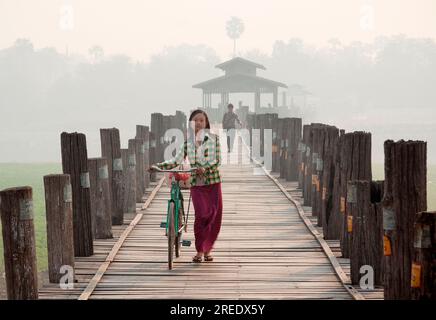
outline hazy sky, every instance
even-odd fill
[[[106,54],[126,54],[138,60],[147,61],[151,54],[159,52],[166,46],[178,45],[183,43],[196,44],[205,44],[215,49],[222,59],[228,58],[233,49],[233,42],[226,36],[225,23],[232,16],[236,16],[244,20],[245,30],[238,44],[238,49],[244,52],[255,48],[270,54],[274,41],[300,37],[306,42],[318,46],[325,45],[329,39],[336,38],[345,43],[356,40],[366,42],[373,40],[376,36],[402,33],[414,37],[430,37],[436,39],[436,0],[234,0],[123,0],[0,0],[0,48],[8,47],[18,38],[29,38],[37,48],[52,46],[63,52],[68,44],[70,52],[86,54],[91,46],[96,44],[102,46]]]

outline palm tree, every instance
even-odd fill
[[[236,40],[240,37],[244,30],[244,25],[241,19],[236,17],[231,17],[231,19],[227,21],[226,27],[227,33],[227,34],[230,38],[234,40],[234,50],[233,55],[235,58],[236,54]]]

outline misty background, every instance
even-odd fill
[[[194,0],[153,2],[129,1],[123,4],[112,1],[48,1],[29,4],[25,1],[0,1],[0,162],[60,162],[60,132],[78,132],[87,134],[88,157],[100,156],[99,128],[116,127],[120,129],[122,147],[126,148],[128,139],[135,136],[135,124],[149,124],[151,112],[174,114],[176,110],[188,111],[201,105],[201,90],[191,88],[194,84],[222,75],[214,66],[232,57],[233,42],[225,34],[225,22],[232,15],[241,16],[246,28],[238,42],[237,55],[263,65],[267,68],[257,75],[288,84],[290,88],[297,85],[309,92],[305,100],[293,96],[292,90],[284,90],[289,105],[292,97],[304,123],[319,122],[334,125],[347,131],[364,130],[373,133],[373,162],[383,162],[383,142],[387,139],[418,139],[428,141],[428,163],[436,163],[436,51],[435,2],[423,0],[420,7],[410,1],[328,1],[251,1],[223,2]],[[230,102],[237,105],[240,99],[253,110],[253,96],[230,94]],[[263,107],[272,101],[262,98]],[[68,8],[74,8],[74,15],[70,17]],[[364,31],[362,22],[371,22]]]

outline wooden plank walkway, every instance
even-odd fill
[[[216,261],[195,264],[190,261],[195,252],[193,229],[194,211],[191,203],[190,224],[184,238],[192,241],[191,248],[182,247],[182,256],[176,259],[173,270],[167,270],[167,245],[164,229],[160,228],[160,222],[165,220],[165,213],[169,190],[167,186],[162,186],[146,210],[142,211],[143,217],[128,236],[89,298],[94,299],[353,299],[337,276],[331,263],[320,244],[305,225],[296,208],[268,176],[252,174],[256,165],[249,163],[237,164],[237,153],[223,154],[224,163],[221,168],[224,182],[222,186],[224,206],[222,228],[213,253]],[[95,241],[95,255],[87,258],[77,258],[75,268],[78,281],[73,289],[63,290],[56,284],[45,284],[40,291],[40,299],[77,299],[91,280],[122,232],[133,218],[132,214],[126,217],[126,225],[114,228],[114,239]],[[184,191],[186,205],[190,195]],[[247,152],[243,148],[243,158],[247,160]],[[299,192],[293,186],[290,191]]]

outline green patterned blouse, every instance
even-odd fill
[[[156,164],[159,168],[168,170],[176,167],[183,163],[184,156],[187,155],[189,162],[192,167],[202,167],[205,169],[204,176],[204,185],[208,185],[222,182],[221,176],[218,168],[221,163],[221,154],[219,138],[217,135],[210,133],[205,133],[204,138],[200,146],[195,146],[194,142],[190,141],[184,141],[184,147],[180,147],[178,152],[174,158]],[[197,175],[195,171],[191,175],[191,186],[197,185]]]

